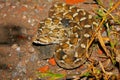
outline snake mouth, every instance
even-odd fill
[[[33,37],[33,43],[42,45],[46,45],[51,44],[52,41],[50,37],[46,36],[38,36],[40,37],[35,36],[37,37]]]
[[[39,41],[34,41],[33,43],[37,44],[48,45],[45,43],[43,43]]]
[[[50,43],[47,41],[40,39],[38,40],[36,40],[32,43],[44,45],[53,44],[51,43]]]
[[[58,41],[55,41],[49,38],[43,37],[42,38],[34,40],[33,43],[43,45],[44,45],[57,44],[58,44]]]

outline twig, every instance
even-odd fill
[[[114,73],[110,72],[105,71],[105,70],[100,60],[99,63],[99,64],[102,70],[105,74],[112,75]]]

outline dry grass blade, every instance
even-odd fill
[[[92,37],[89,43],[88,44],[86,49],[88,50],[88,49],[97,35],[98,33],[98,32],[106,19],[108,15],[120,5],[120,1],[116,2],[116,3],[113,7],[109,9],[103,18],[98,27],[96,30],[96,32]],[[106,51],[105,46],[103,49],[105,50],[106,53]],[[101,46],[102,45],[104,44],[100,42]],[[98,36],[98,38],[99,38],[99,37]]]
[[[106,72],[100,60],[99,63],[99,64],[102,70],[105,74],[112,75],[114,73],[110,72]]]
[[[99,30],[97,37],[98,35],[98,39],[101,45],[107,56],[111,58],[112,61],[112,59],[111,54],[110,56],[107,50],[103,39]]]

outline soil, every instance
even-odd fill
[[[90,68],[93,74],[91,75],[97,75],[104,76],[105,73],[100,64],[102,64],[103,65],[106,72],[110,72],[115,75],[110,76],[110,74],[106,75],[104,79],[110,78],[114,80],[115,79],[119,79],[120,73],[120,52],[119,48],[120,43],[119,42],[116,48],[117,49],[117,53],[115,57],[113,57],[117,60],[116,65],[113,65],[113,64],[110,59],[103,54],[98,52],[100,48],[99,46],[95,44],[90,48],[91,56],[88,62],[82,66],[76,69],[70,70],[68,70],[61,68],[57,65],[52,65],[48,62],[49,58],[52,58],[53,56],[55,46],[53,45],[41,46],[32,44],[32,39],[35,34],[36,34],[38,25],[40,21],[44,19],[48,16],[48,12],[50,7],[57,2],[65,2],[65,0],[0,0],[0,80],[49,80],[48,76],[42,77],[41,76],[39,72],[38,74],[38,70],[40,67],[49,66],[49,71],[55,74],[64,74],[65,76],[60,78],[56,78],[56,80],[60,80],[73,79],[77,80],[81,78],[81,80],[86,80],[89,78],[85,76],[84,77],[80,77]],[[95,15],[94,10],[99,7],[95,4],[95,0],[87,0],[84,2],[78,3],[74,5],[84,9],[90,13],[90,14]],[[104,4],[106,9],[109,8],[108,3],[110,3],[110,0],[101,0]],[[94,70],[98,70],[97,69],[104,72],[101,72],[101,74],[95,72]],[[114,0],[115,3],[119,0]],[[120,39],[120,36],[118,36],[118,39]],[[95,64],[91,65],[91,62]],[[116,12],[113,12],[117,14],[117,9]],[[50,80],[54,80],[52,79],[50,78]],[[92,79],[96,78],[94,77],[95,78],[90,78]],[[120,10],[120,5],[119,8]],[[108,48],[109,50],[109,45]],[[100,54],[95,54],[98,53]]]

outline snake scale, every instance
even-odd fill
[[[93,16],[83,9],[80,8],[73,5],[71,5],[63,3],[55,3],[50,9],[48,15],[49,16],[40,22],[40,27],[39,25],[38,30],[33,42],[37,44],[47,45],[50,44],[56,44],[56,48],[54,53],[54,57],[57,64],[61,67],[67,69],[71,69],[76,68],[84,64],[87,59],[86,54],[86,49],[88,42],[89,42],[92,35],[95,31],[95,27],[97,23],[93,17]]]

